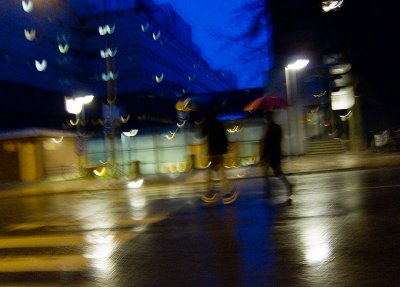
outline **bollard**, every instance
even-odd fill
[[[140,177],[141,177],[140,166],[140,161],[132,161],[130,164],[130,175],[134,178],[132,179],[136,179]]]

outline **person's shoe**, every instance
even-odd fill
[[[222,200],[225,205],[228,205],[233,203],[237,200],[239,192],[235,189],[237,188],[233,188],[231,192],[223,195]]]
[[[201,200],[206,203],[214,203],[218,200],[217,195],[217,193],[213,191],[209,191],[201,197]]]

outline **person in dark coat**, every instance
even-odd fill
[[[206,137],[208,148],[208,155],[210,163],[208,170],[208,190],[206,194],[201,197],[202,201],[208,203],[216,202],[218,199],[217,193],[212,189],[213,173],[217,175],[217,177],[221,182],[224,194],[222,196],[222,200],[224,204],[230,204],[237,200],[238,192],[234,187],[233,189],[226,177],[223,164],[224,154],[226,154],[228,150],[228,140],[224,125],[218,118],[214,107],[208,111],[203,120],[201,128],[201,132],[204,137]]]
[[[267,124],[267,129],[264,137],[263,144],[261,159],[263,161],[266,163],[266,168],[267,170],[270,166],[273,171],[275,176],[281,180],[285,186],[287,190],[288,195],[291,196],[293,192],[293,184],[290,183],[281,168],[281,151],[282,131],[281,127],[273,120],[273,111],[265,111],[265,117]],[[265,173],[268,174],[268,169]]]

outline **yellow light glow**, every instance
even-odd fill
[[[75,100],[82,103],[83,104],[88,104],[92,102],[94,98],[94,96],[92,95],[85,95],[87,96],[79,97],[75,98]]]
[[[193,109],[189,106],[190,102],[190,100],[192,99],[188,98],[183,101],[178,101],[175,106],[176,110],[181,111],[192,111]]]
[[[209,161],[206,165],[203,166],[201,165],[198,166],[203,169],[210,167],[211,163],[211,161]]]
[[[227,128],[228,133],[237,133],[241,130],[239,126],[237,125],[232,128],[228,129]]]
[[[64,44],[59,44],[58,47],[59,51],[64,54],[68,52],[69,48],[69,45],[68,44],[62,45]]]
[[[50,139],[55,143],[58,144],[62,142],[64,137],[62,135],[59,139],[53,138]]]
[[[169,134],[165,135],[162,136],[164,137],[168,140],[170,140],[174,139],[175,136],[178,129],[174,131],[172,132],[173,131],[169,131]]]
[[[69,119],[69,123],[73,126],[77,126],[79,122],[79,119],[74,120],[76,121],[70,120]]]
[[[128,122],[130,118],[130,114],[128,114],[125,118],[122,116],[120,116],[120,122],[123,123],[127,123]]]
[[[94,169],[93,172],[96,176],[102,177],[106,175],[107,173],[107,169],[104,167],[102,167],[99,172],[97,169]]]
[[[182,173],[183,172],[187,171],[188,170],[188,166],[186,162],[180,162],[178,163],[177,164],[177,171]]]
[[[24,33],[25,37],[28,41],[32,41],[35,40],[36,36],[36,30],[34,29],[29,29],[31,30],[25,29],[24,28]]]

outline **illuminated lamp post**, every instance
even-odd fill
[[[290,153],[299,154],[304,153],[304,135],[302,139],[301,131],[299,128],[299,114],[301,111],[301,104],[298,97],[297,78],[297,72],[301,70],[307,66],[310,60],[306,59],[299,59],[294,62],[289,64],[285,68],[285,76],[287,96],[287,101],[292,105],[289,106],[287,111],[288,115],[288,155],[292,154]]]
[[[86,165],[86,137],[83,130],[81,129],[86,123],[85,114],[85,110],[84,106],[91,103],[94,97],[93,95],[88,95],[84,96],[70,97],[65,97],[65,107],[67,112],[71,114],[75,114],[75,122],[71,121],[69,122],[77,127],[76,152],[78,156],[79,162],[79,168],[81,173],[83,172],[82,170]]]
[[[142,185],[144,180],[141,176],[140,167],[140,162],[136,159],[133,161],[131,161],[130,151],[130,142],[131,138],[136,136],[138,134],[138,130],[136,129],[131,129],[130,131],[121,133],[121,139],[123,144],[127,142],[128,143],[126,147],[125,147],[128,152],[129,165],[130,173],[129,171],[130,177],[130,179],[127,183],[127,187],[130,188],[140,188]]]

